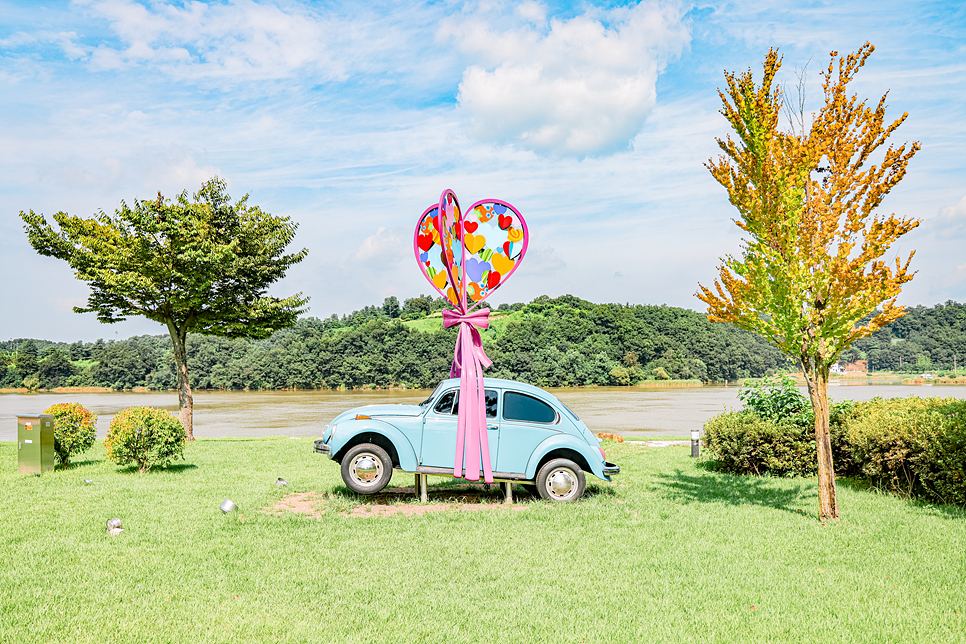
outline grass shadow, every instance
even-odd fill
[[[755,476],[742,476],[719,473],[706,469],[706,474],[688,474],[679,469],[672,474],[657,474],[655,483],[667,496],[682,504],[693,503],[704,503],[721,504],[734,506],[753,505],[772,508],[798,514],[802,504],[812,502],[817,499],[817,491],[814,485],[803,482],[789,485],[788,479],[779,479]]]

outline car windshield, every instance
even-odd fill
[[[421,408],[425,408],[435,397],[438,392],[442,386],[442,383],[437,385],[437,386],[429,396],[429,397],[418,405]]]

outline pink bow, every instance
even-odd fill
[[[467,313],[463,307],[462,311],[446,309],[442,311],[445,329],[460,324],[450,377],[461,377],[454,471],[454,477],[462,477],[465,459],[465,480],[479,481],[480,469],[479,465],[482,460],[484,479],[485,483],[493,483],[493,478],[486,425],[486,411],[483,369],[490,366],[493,362],[485,355],[479,330],[488,328],[490,309],[482,309]]]

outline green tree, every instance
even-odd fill
[[[159,192],[157,200],[136,200],[132,208],[123,202],[112,216],[102,212],[90,220],[60,212],[53,216],[60,230],[50,226],[42,215],[20,213],[32,247],[41,254],[67,261],[79,279],[86,281],[91,289],[87,307],[74,309],[77,313],[94,312],[102,323],[120,322],[130,315],[142,316],[165,325],[171,338],[177,373],[181,421],[193,441],[192,412],[193,403],[187,368],[186,341],[189,332],[232,337],[266,338],[278,329],[293,325],[307,300],[299,294],[282,299],[266,295],[267,288],[307,255],[306,248],[290,255],[283,252],[295,235],[296,225],[287,217],[273,216],[247,204],[247,196],[232,204],[224,182],[216,177],[205,183],[191,201],[186,190],[174,201],[164,199]]]
[[[832,52],[828,69],[823,72],[825,103],[806,130],[804,114],[800,131],[784,132],[778,128],[783,106],[782,91],[772,85],[782,62],[773,48],[765,58],[762,85],[756,85],[750,70],[739,75],[726,72],[727,93],[719,91],[723,112],[739,138],[717,141],[724,154],[706,164],[715,179],[725,187],[741,218],[736,223],[746,236],[742,258],[724,257],[714,290],[699,285],[697,297],[708,305],[708,318],[752,330],[801,363],[814,412],[818,463],[820,519],[838,518],[829,427],[828,378],[830,367],[855,340],[871,335],[904,314],[904,307],[894,304],[903,284],[914,277],[908,270],[911,254],[903,264],[897,256],[893,267],[884,260],[893,242],[918,225],[918,221],[875,213],[884,198],[901,179],[920,144],[888,146],[877,165],[871,158],[908,115],[886,124],[884,95],[873,108],[849,93],[849,85],[874,48],[868,43],[836,62],[837,52]]]

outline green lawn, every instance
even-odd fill
[[[311,452],[309,439],[201,440],[188,446],[185,464],[140,476],[107,463],[99,446],[69,469],[38,477],[16,476],[16,443],[0,442],[0,642],[447,642],[502,643],[517,642],[823,642],[966,642],[966,514],[962,510],[921,505],[840,483],[841,522],[824,526],[816,520],[817,499],[813,480],[740,478],[714,473],[688,457],[689,447],[647,448],[635,443],[605,443],[609,457],[625,469],[616,484],[595,483],[581,502],[565,507],[527,499],[524,510],[449,511],[418,516],[355,518],[346,515],[359,500],[345,492],[335,464]],[[330,495],[322,518],[259,513],[286,494],[313,490]],[[104,533],[105,521],[115,515],[124,520],[125,532],[115,538]],[[241,512],[224,516],[217,507],[225,497],[236,501]],[[398,475],[393,483],[412,485],[412,475]],[[290,481],[289,488],[275,488],[278,475]]]

